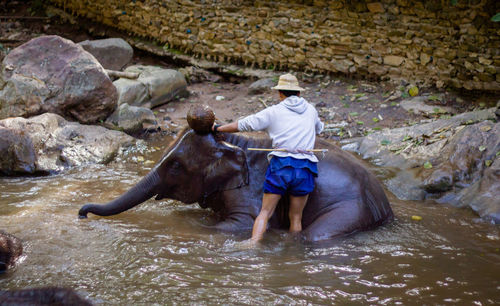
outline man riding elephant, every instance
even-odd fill
[[[263,187],[266,172],[268,168],[267,152],[259,150],[248,150],[252,148],[264,149],[273,147],[271,138],[254,138],[232,133],[212,132],[215,116],[212,110],[207,106],[193,106],[186,117],[190,128],[183,130],[173,142],[169,144],[163,156],[151,171],[126,193],[104,205],[86,204],[79,211],[80,218],[86,218],[89,213],[105,216],[121,213],[155,196],[157,200],[167,198],[177,200],[187,204],[196,203],[201,207],[212,209],[220,218],[213,228],[217,230],[239,232],[253,229],[254,222],[262,209]],[[372,229],[393,220],[393,213],[380,182],[356,158],[328,142],[316,138],[314,148],[325,151],[324,155],[318,156],[318,174],[313,191],[308,194],[307,201],[302,214],[301,226],[302,230],[301,235],[305,241],[317,241],[346,235],[359,231]],[[290,197],[280,197],[268,221],[269,228],[290,229]]]
[[[215,124],[212,130],[224,132],[253,131],[265,130],[272,140],[272,146],[279,149],[268,154],[270,163],[267,169],[263,188],[262,207],[253,225],[252,236],[249,242],[253,244],[261,240],[267,228],[268,221],[282,196],[289,195],[289,204],[290,232],[300,232],[302,228],[302,214],[309,195],[314,189],[314,179],[318,174],[317,162],[318,158],[310,151],[314,148],[315,140],[315,134],[319,134],[323,129],[324,124],[320,121],[316,109],[299,95],[303,88],[299,86],[297,78],[291,74],[286,74],[279,77],[278,85],[272,88],[278,90],[281,103],[267,108],[258,113],[232,123],[220,126]]]

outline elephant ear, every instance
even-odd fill
[[[215,192],[220,191],[235,189],[249,184],[249,174],[246,155],[244,151],[240,148],[231,144],[221,141],[222,142],[217,142],[216,155],[212,163],[207,166],[204,170],[203,183],[205,197]]]

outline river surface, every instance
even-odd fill
[[[77,219],[77,211],[85,202],[103,203],[116,197],[136,183],[152,167],[130,162],[96,165],[74,169],[61,174],[39,177],[0,178],[0,228],[22,239],[24,243],[24,254],[14,270],[0,276],[0,289],[16,289],[47,286],[69,287],[96,304],[237,304],[241,305],[284,304],[442,304],[488,305],[500,303],[500,227],[478,221],[472,212],[429,202],[411,202],[398,200],[389,194],[396,218],[392,224],[347,238],[315,244],[305,244],[295,241],[284,232],[274,231],[267,233],[261,246],[252,250],[239,249],[236,243],[250,237],[250,233],[228,234],[207,230],[202,225],[214,223],[214,216],[207,210],[169,200],[150,200],[131,210],[112,217],[90,216],[84,220]],[[146,155],[146,160],[158,160],[160,152]],[[413,215],[422,216],[422,221],[411,220]]]

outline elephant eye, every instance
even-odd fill
[[[174,161],[171,166],[172,168],[177,170],[181,168],[182,167],[180,163],[178,161]]]

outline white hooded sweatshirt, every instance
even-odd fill
[[[287,149],[291,151],[302,150],[309,150],[314,149],[315,139],[315,135],[320,133],[323,129],[324,125],[319,118],[316,109],[303,98],[296,96],[290,96],[278,104],[267,108],[253,115],[248,116],[238,121],[238,131],[258,131],[265,130],[269,135],[272,140],[273,148]],[[289,156],[300,159],[308,159],[313,162],[318,162],[317,157],[313,154],[278,151],[272,151],[269,155],[269,159],[273,156],[285,157]]]

